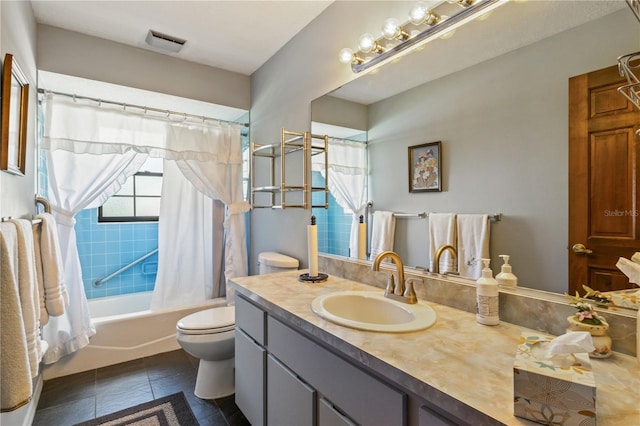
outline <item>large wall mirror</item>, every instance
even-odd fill
[[[568,264],[570,255],[568,193],[569,156],[568,147],[569,107],[568,86],[571,77],[615,65],[618,56],[640,51],[640,24],[625,2],[544,1],[517,2],[513,1],[495,10],[485,19],[460,27],[451,38],[430,42],[421,50],[355,80],[312,102],[312,128],[321,124],[357,130],[366,134],[369,172],[367,198],[373,201],[373,209],[405,213],[436,212],[502,214],[501,221],[491,223],[491,266],[495,273],[500,272],[500,254],[509,255],[520,286],[558,293],[568,292]],[[442,160],[442,192],[409,193],[407,183],[407,147],[441,140]],[[394,249],[409,266],[428,266],[429,259],[428,218],[397,219]]]

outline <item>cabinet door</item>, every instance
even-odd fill
[[[265,384],[266,362],[266,350],[262,347],[258,345],[241,330],[236,328],[235,335],[235,402],[245,416],[253,426],[265,425]]]
[[[311,426],[315,425],[315,408],[316,392],[278,361],[270,354],[267,363],[267,424],[275,426]]]

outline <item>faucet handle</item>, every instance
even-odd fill
[[[408,278],[405,283],[405,290],[403,295],[409,303],[417,303],[417,296],[414,289],[414,282],[418,282],[421,283],[424,281],[420,278]]]
[[[388,279],[387,281],[387,285],[385,290],[385,294],[393,294],[395,291],[395,282],[394,275],[392,274],[390,274]]]

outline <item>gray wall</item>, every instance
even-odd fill
[[[315,122],[329,124],[342,127],[367,131],[369,127],[368,107],[362,104],[330,96],[324,96],[313,101],[311,108],[312,120]]]
[[[341,48],[351,45],[360,35],[362,28],[377,28],[384,19],[390,16],[403,16],[413,2],[358,2],[349,1],[334,3],[299,33],[265,64],[251,76],[251,139],[262,144],[279,142],[281,128],[303,132],[310,130],[310,102],[355,78],[349,67],[338,62],[338,53]],[[250,273],[257,273],[258,252],[267,251],[278,251],[299,259],[302,267],[307,267],[306,229],[311,213],[300,209],[277,210],[259,209],[251,211],[251,224]],[[354,17],[358,19],[358,25],[351,25]]]
[[[422,88],[371,106],[369,115],[372,171],[370,196],[378,209],[470,213],[504,213],[504,220],[492,227],[493,268],[499,272],[498,254],[509,254],[523,285],[558,292],[565,292],[567,284],[567,79],[572,76],[615,64],[617,56],[639,50],[638,23],[626,7],[610,17],[622,24],[613,31],[602,27],[576,29],[440,79]],[[336,2],[285,46],[252,76],[251,138],[262,143],[278,141],[281,126],[301,131],[309,129],[310,102],[355,78],[348,69],[336,60],[337,52],[358,37],[361,28],[374,28],[387,16],[401,16],[407,9],[407,2]],[[273,211],[262,209],[251,213],[251,271],[255,273],[258,252],[270,250],[280,251],[300,259],[303,267],[307,264],[305,229],[310,213],[297,210]],[[438,140],[444,143],[444,193],[409,194],[407,190],[407,146]],[[408,264],[425,265],[428,258],[427,220],[420,223],[401,221],[397,232],[413,236],[399,249],[410,256]],[[358,16],[358,26],[346,23],[353,16]],[[576,41],[582,42],[580,48],[567,47]],[[619,51],[610,54],[612,45]]]
[[[0,216],[4,217],[9,216],[30,218],[31,214],[35,213],[34,197],[36,190],[35,149],[36,129],[36,88],[37,84],[36,59],[36,22],[29,2],[0,1],[1,21],[0,50],[3,63],[6,52],[12,54],[29,81],[30,87],[27,141],[26,172],[25,176],[12,175],[5,172],[0,172]]]
[[[555,292],[566,292],[568,276],[568,108],[568,78],[616,64],[616,57],[640,49],[640,26],[630,10],[624,9],[613,14],[437,80],[369,106],[369,146],[371,174],[370,196],[379,210],[473,213],[504,213],[504,219],[491,227],[492,270],[499,273],[502,262],[498,254],[509,254],[520,285]],[[408,193],[407,146],[442,140],[443,162],[443,193]],[[408,265],[429,265],[428,220],[397,220],[396,248]]]
[[[0,171],[0,216],[4,217],[9,216],[16,218],[30,218],[35,212],[34,197],[36,189],[35,151],[36,125],[36,51],[36,22],[29,2],[0,1],[0,51],[3,63],[6,52],[12,54],[29,81],[30,87],[27,140],[26,171],[25,176],[16,176]],[[38,401],[32,402],[14,411],[0,414],[0,424],[14,425],[25,423],[28,417],[35,412],[35,405]]]
[[[55,27],[39,24],[37,30],[37,57],[38,69],[68,75],[126,86],[248,110],[250,105],[250,80],[248,76],[182,60],[178,58]]]

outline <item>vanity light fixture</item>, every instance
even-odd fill
[[[384,64],[392,60],[404,55],[434,39],[449,33],[464,24],[490,11],[507,2],[509,0],[447,0],[430,9],[422,2],[416,4],[409,12],[409,20],[402,25],[396,18],[386,19],[383,24],[381,36],[377,39],[369,33],[364,34],[360,37],[357,52],[350,48],[343,48],[339,53],[339,59],[341,63],[350,64],[353,72],[358,73]]]

